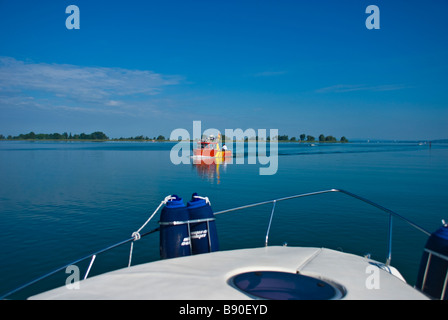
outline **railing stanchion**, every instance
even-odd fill
[[[266,235],[265,240],[265,246],[268,246],[268,239],[271,225],[273,216],[275,209],[276,204],[276,200],[274,200],[269,222]]]
[[[385,265],[386,264],[388,266],[390,265],[392,252],[392,234],[393,222],[393,218],[392,214],[389,214],[389,223],[388,240],[388,254]]]

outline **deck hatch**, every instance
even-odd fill
[[[300,274],[275,271],[252,271],[239,274],[230,279],[230,283],[237,288],[245,293],[258,298],[274,300],[333,300],[342,298],[344,296],[343,291],[336,286],[324,280]]]

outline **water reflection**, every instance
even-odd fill
[[[227,170],[227,165],[231,162],[231,158],[207,158],[209,159],[204,158],[193,162],[193,166],[196,170],[198,174],[201,178],[205,179],[213,183],[220,184],[221,182],[221,175]]]

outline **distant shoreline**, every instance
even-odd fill
[[[132,137],[109,138],[106,134],[100,131],[97,131],[90,134],[80,133],[82,134],[74,134],[65,132],[61,134],[57,133],[47,134],[31,132],[27,134],[21,134],[14,136],[9,135],[6,137],[0,133],[0,141],[24,141],[37,142],[41,141],[60,142],[149,142],[153,143],[158,142],[179,142],[182,140],[171,140],[167,139],[162,135],[155,136],[152,138],[143,135]],[[324,136],[322,133],[317,139],[310,135],[301,134],[299,140],[295,137],[288,138],[288,135],[278,135],[273,138],[279,143],[317,144],[325,144],[365,143],[417,143],[421,144],[442,143],[448,143],[448,139],[437,139],[431,140],[423,139],[419,140],[414,139],[410,140],[384,139],[355,139],[349,140],[342,136],[339,140],[332,136]],[[224,136],[222,140],[227,143],[255,141],[260,141],[271,142],[270,137],[259,140],[258,137],[244,137],[244,140],[231,140]],[[198,140],[188,140],[193,143]]]
[[[81,142],[99,142],[97,143],[106,142],[125,142],[148,143],[164,143],[169,142],[173,143],[184,142],[188,142],[188,140],[163,140],[145,139],[141,140],[133,139],[115,139],[117,138],[100,140],[98,139],[21,139],[15,138],[17,139],[0,139],[0,142],[5,141],[16,141],[39,142],[68,142],[72,143]],[[371,144],[380,143],[421,143],[425,144],[434,143],[448,143],[448,139],[428,140],[367,140],[363,140],[354,140],[346,142],[336,141],[311,141],[313,142],[305,141],[276,141],[277,143],[288,144],[346,144],[367,143]],[[248,140],[231,140],[233,141],[225,141],[225,143],[242,142],[248,142]],[[197,140],[189,140],[189,142],[197,142]],[[259,140],[265,142],[270,142],[270,140]],[[249,140],[250,141],[258,141],[256,140]]]

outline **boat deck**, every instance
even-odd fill
[[[238,274],[253,271],[277,271],[314,277],[332,283],[341,290],[342,295],[337,298],[363,300],[400,300],[427,299],[426,296],[406,283],[394,269],[395,276],[379,266],[383,265],[367,258],[329,249],[320,248],[270,246],[258,248],[223,251],[157,261],[122,269],[80,281],[80,289],[59,288],[30,297],[30,299],[76,299],[139,300],[143,299],[160,300],[174,299],[179,300],[240,300],[257,298],[239,289],[233,284],[231,279]],[[371,286],[372,280],[377,281],[376,286]]]

